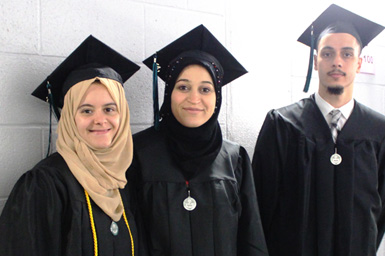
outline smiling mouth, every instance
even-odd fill
[[[102,130],[89,130],[91,133],[96,134],[103,134],[107,133],[112,129],[104,129]]]
[[[196,108],[182,108],[186,111],[192,113],[198,113],[204,111],[202,109]]]

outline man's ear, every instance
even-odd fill
[[[362,57],[359,57],[358,62],[358,66],[356,72],[356,73],[360,73],[360,70],[362,66],[362,61],[363,61]]]
[[[317,56],[318,58],[317,54],[314,54],[314,69],[318,71],[317,60]]]

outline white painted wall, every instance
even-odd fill
[[[138,131],[152,125],[151,96],[151,72],[140,62],[155,51],[199,24],[204,24],[234,55],[250,72],[225,88],[220,120],[225,137],[243,144],[251,156],[259,130],[268,110],[289,104],[313,93],[317,87],[317,75],[314,71],[310,92],[306,94],[302,92],[306,73],[309,48],[295,41],[305,28],[332,2],[328,0],[257,1],[251,0],[74,0],[62,1],[56,0],[0,0],[0,142],[0,213],[10,192],[18,177],[46,155],[49,113],[48,105],[29,95],[58,64],[90,34],[92,34],[143,67],[125,84],[128,101],[131,109],[131,121],[133,130]],[[355,92],[356,99],[380,112],[385,114],[385,47],[385,31],[368,46],[375,59],[376,75],[359,74],[356,81]],[[382,1],[366,1],[339,0],[335,3],[385,26]],[[385,255],[385,250],[380,249],[379,255]]]

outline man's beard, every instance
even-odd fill
[[[329,94],[336,95],[342,95],[344,91],[344,87],[340,86],[335,86],[337,87],[327,87],[327,89],[329,93]]]

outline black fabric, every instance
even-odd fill
[[[94,255],[94,246],[89,215],[83,188],[79,184],[70,171],[64,160],[57,152],[43,160],[20,178],[11,193],[0,217],[0,256],[31,256]],[[110,231],[111,219],[97,206],[91,201],[97,235],[99,255],[131,255],[131,241],[127,227],[123,218],[117,223],[119,227],[119,234],[114,237]],[[140,250],[145,250],[143,239],[139,239],[139,233],[135,219],[137,215],[135,198],[128,182],[125,193],[121,193],[135,245],[135,255],[146,255]]]
[[[163,81],[167,81],[168,66],[174,59],[182,53],[194,50],[198,50],[209,54],[216,57],[216,58],[222,65],[224,72],[222,86],[227,84],[248,72],[236,59],[215,37],[204,25],[199,25],[158,51],[154,54],[142,62],[152,70],[155,56],[157,63],[160,67],[157,74]]]
[[[189,180],[199,170],[213,162],[220,150],[222,142],[222,133],[218,121],[217,121],[221,105],[221,80],[223,76],[223,70],[220,64],[214,57],[207,53],[200,51],[189,51],[183,53],[170,63],[168,69],[169,74],[166,82],[164,98],[163,104],[161,110],[161,128],[166,132],[168,139],[168,146],[175,160],[183,170],[186,179]],[[189,128],[182,125],[176,120],[171,111],[171,96],[177,79],[181,72],[188,66],[195,64],[199,65],[205,68],[209,73],[213,80],[216,98],[215,112],[208,121],[199,127]]]
[[[149,239],[150,254],[154,256],[212,256],[216,255],[227,256],[234,256],[267,255],[254,187],[250,162],[245,149],[236,144],[224,140],[221,149],[214,162],[189,180],[190,195],[197,201],[197,207],[191,213],[183,208],[183,201],[188,195],[185,177],[168,149],[167,142],[167,135],[162,131],[155,131],[153,127],[134,135],[134,159],[129,171],[138,174],[139,201],[145,221],[146,233]]]
[[[298,256],[339,256],[343,255],[356,256],[374,256],[384,233],[385,171],[385,117],[357,102],[351,115],[338,135],[336,144],[338,153],[342,156],[342,164],[335,166],[331,164],[330,157],[336,150],[329,127],[312,97],[294,104],[268,113],[258,138],[253,159],[253,166],[255,183],[267,245],[271,256],[293,255]]]
[[[167,145],[175,161],[182,170],[186,180],[190,180],[198,171],[211,164],[218,154],[222,144],[222,135],[220,127],[217,121],[213,122],[208,121],[202,126],[195,128],[188,128],[182,125],[172,116],[172,115],[167,118],[166,124],[168,128],[162,127],[167,135]]]
[[[63,83],[60,100],[59,105],[62,106],[64,105],[64,97],[70,88],[74,85],[82,81],[95,78],[95,77],[112,79],[118,82],[123,86],[123,81],[119,73],[118,73],[113,69],[109,67],[102,65],[98,63],[91,63],[80,67],[72,71],[67,77]]]
[[[165,87],[164,100],[160,112],[161,118],[167,118],[167,116],[172,115],[171,110],[171,95],[173,90],[175,86],[175,82],[180,74],[187,66],[196,64],[202,66],[207,70],[211,77],[214,83],[216,98],[216,107],[215,112],[212,119],[217,119],[219,114],[220,109],[222,100],[222,80],[224,73],[223,69],[221,65],[217,59],[213,56],[205,52],[198,50],[193,50],[191,51],[183,52],[172,61],[171,61],[167,67],[167,79],[165,79]]]
[[[362,48],[366,46],[373,39],[380,33],[381,33],[384,28],[383,26],[369,20],[345,9],[335,4],[331,4],[320,16],[315,19],[312,23],[302,34],[298,39],[299,42],[303,43],[308,46],[312,45],[311,44],[311,33],[313,26],[314,36],[317,39],[322,32],[329,26],[332,24],[338,24],[341,30],[354,36],[359,38],[362,44]],[[343,28],[339,22],[340,22],[344,23]],[[344,26],[350,23],[349,27]]]
[[[335,4],[331,4],[302,34],[298,39],[298,41],[310,47],[310,54],[308,68],[304,90],[304,93],[308,91],[313,68],[314,49],[318,49],[318,44],[320,40],[324,35],[332,33],[348,33],[355,37],[360,45],[360,51],[381,32],[383,31],[384,27],[345,9]]]
[[[336,22],[331,24],[327,27],[320,33],[318,37],[317,42],[315,49],[319,50],[318,49],[318,45],[320,40],[325,36],[329,34],[338,33],[346,33],[351,35],[356,38],[356,39],[360,46],[361,51],[363,47],[361,38],[357,30],[352,23],[350,23],[342,21],[338,21]]]
[[[160,131],[155,119],[155,126],[134,135],[134,158],[129,170],[137,174],[138,186],[142,211],[144,216],[151,255],[156,256],[232,256],[267,255],[259,214],[251,170],[251,164],[246,152],[242,147],[223,140],[218,120],[222,97],[221,87],[247,72],[238,62],[202,24],[171,43],[143,62],[151,70],[155,61],[160,67],[159,71],[154,67],[154,75],[163,79],[166,83],[164,101],[160,112],[161,116]],[[206,69],[213,79],[216,96],[216,104],[214,113],[207,122],[196,128],[185,127],[176,120],[171,110],[171,96],[177,77],[186,66],[199,64]],[[197,207],[191,211],[184,209],[183,202],[188,196],[188,190],[197,202]],[[154,112],[157,119],[157,98],[155,96]],[[157,88],[156,78],[153,87]]]
[[[48,98],[47,82],[50,82],[52,95],[57,108],[62,108],[63,99],[65,95],[62,88],[69,74],[73,71],[88,64],[97,63],[105,67],[109,67],[121,76],[122,84],[137,71],[140,67],[113,49],[91,35],[90,35],[40,84],[32,93],[32,95],[44,101]],[[74,83],[69,85],[72,86],[76,83],[85,79],[90,79],[95,77],[90,76],[91,73],[81,72],[82,77],[73,80]],[[114,73],[111,77],[107,77],[118,81],[116,76]],[[67,88],[65,92],[69,90],[67,82]]]

